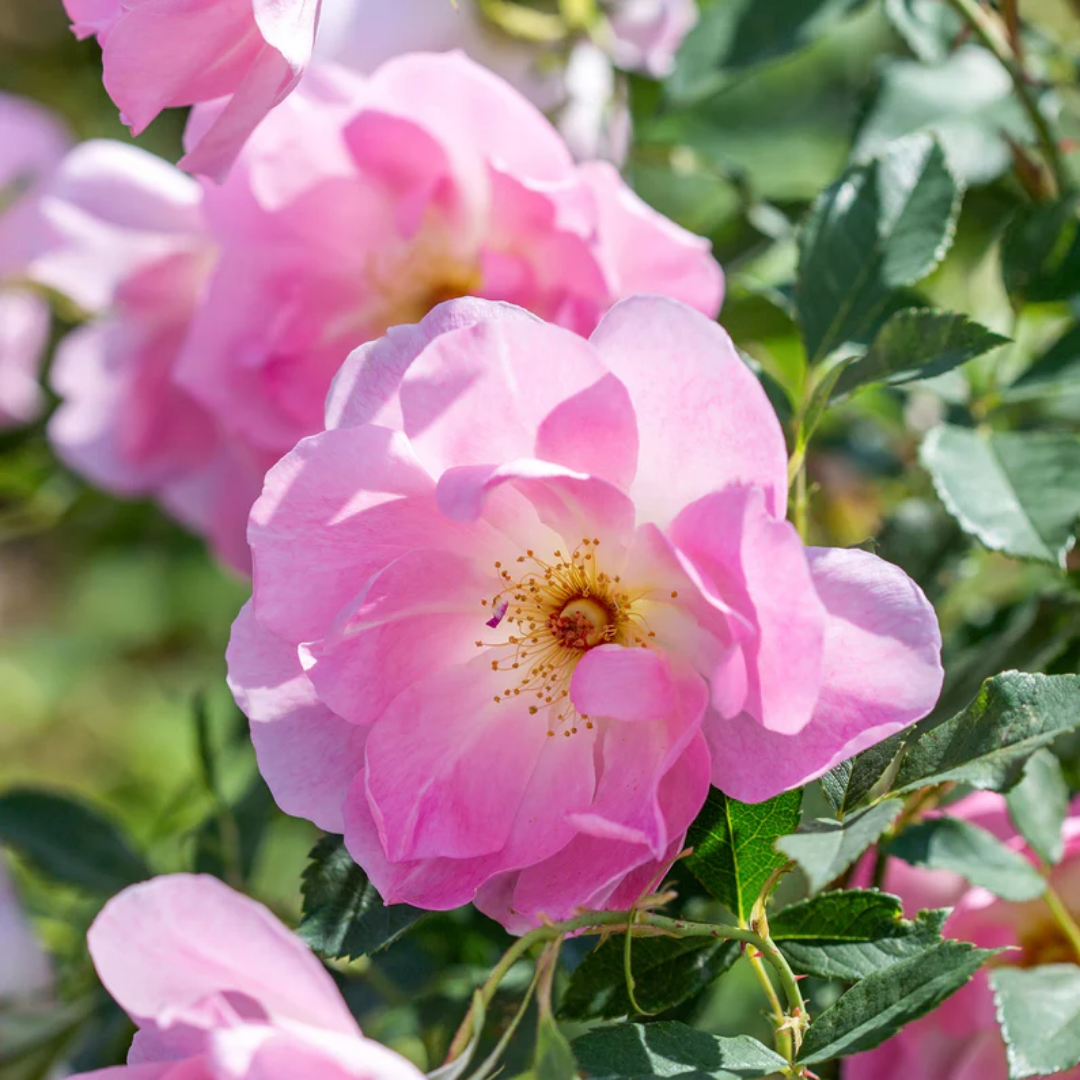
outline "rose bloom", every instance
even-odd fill
[[[50,315],[47,300],[26,288],[22,281],[37,235],[37,198],[43,184],[67,149],[69,140],[60,122],[41,107],[24,99],[0,93],[0,428],[22,425],[36,419],[45,404],[37,377],[49,335]]]
[[[89,948],[102,983],[138,1027],[126,1065],[79,1075],[86,1080],[260,1080],[269,1076],[334,1080],[422,1080],[422,1074],[402,1057],[362,1035],[328,972],[297,938],[264,907],[211,877],[177,874],[130,887],[108,902],[88,933]]]
[[[600,157],[622,161],[629,145],[630,123],[626,84],[617,69],[663,78],[673,71],[676,51],[699,17],[696,0],[608,0],[598,5],[597,19],[588,37],[562,24],[558,14],[544,16],[549,33],[543,41],[516,36],[496,24],[476,0],[461,0],[455,5],[424,0],[397,0],[391,5],[378,0],[325,0],[316,52],[365,73],[391,58],[409,51],[462,49],[472,58],[507,79],[554,119],[575,156],[581,159]]]
[[[628,905],[659,878],[678,852],[712,782],[737,799],[757,802],[799,785],[927,713],[940,689],[939,635],[933,610],[902,571],[861,550],[806,549],[785,517],[788,462],[781,428],[759,384],[719,326],[688,306],[658,297],[633,297],[614,306],[587,341],[507,304],[458,299],[354,352],[336,379],[327,403],[327,431],[302,441],[270,472],[250,523],[255,593],[235,625],[228,653],[231,688],[250,720],[261,769],[282,808],[339,833],[386,900],[443,910],[471,901],[514,931],[579,909]]]
[[[0,966],[0,1013],[5,1003],[24,1002],[47,995],[52,985],[52,975],[49,963],[30,926],[20,905],[15,890],[0,853],[0,957],[4,958]]]
[[[223,99],[214,123],[203,130],[180,164],[190,171],[220,178],[228,169],[242,145],[261,120],[295,88],[311,56],[321,0],[63,0],[77,37],[96,37],[102,49],[105,87],[135,136],[142,132],[162,109]]]
[[[714,316],[720,307],[724,280],[706,241],[684,231],[640,202],[608,164],[576,165],[548,122],[510,87],[462,56],[416,55],[390,62],[368,80],[338,68],[311,70],[300,88],[259,126],[224,185],[198,184],[169,165],[130,148],[96,142],[75,151],[43,206],[51,230],[34,270],[38,279],[70,295],[97,317],[63,345],[53,384],[64,401],[49,432],[61,457],[101,485],[123,494],[154,494],[242,570],[248,560],[243,530],[263,472],[302,437],[320,430],[329,381],[352,349],[398,323],[415,322],[442,299],[467,293],[510,300],[585,335],[614,300],[638,289],[664,290]],[[216,106],[194,110],[193,128],[215,124]]]
[[[853,1057],[844,1064],[844,1080],[1003,1080],[1008,1080],[1008,1065],[986,969],[933,1013],[912,1024],[877,1049]],[[887,866],[884,888],[902,898],[908,915],[927,907],[953,906],[944,928],[945,935],[988,948],[1014,947],[1020,951],[1003,954],[996,962],[1032,967],[1048,963],[1076,963],[1079,959],[1042,898],[1022,903],[1009,903],[980,888],[971,887],[957,874],[917,869],[893,858]],[[947,814],[980,825],[1033,861],[1038,861],[1011,824],[1004,797],[990,792],[977,792],[947,808]],[[1065,851],[1063,859],[1052,871],[1049,882],[1075,919],[1080,919],[1080,800],[1075,800],[1065,826]],[[1079,1067],[1060,1073],[1065,1080],[1080,1080]]]

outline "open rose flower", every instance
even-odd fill
[[[706,241],[685,232],[638,200],[609,165],[575,166],[560,138],[534,107],[494,76],[459,56],[411,56],[390,63],[366,81],[341,69],[312,69],[302,86],[259,127],[224,185],[198,184],[172,167],[129,148],[97,142],[76,150],[44,204],[51,234],[34,268],[37,278],[67,293],[97,317],[63,344],[54,383],[64,402],[50,432],[64,459],[107,488],[124,494],[153,493],[243,569],[247,516],[266,468],[304,436],[322,429],[323,405],[332,377],[351,350],[399,323],[415,322],[441,300],[465,293],[510,300],[585,335],[614,300],[638,289],[664,290],[714,316],[722,300],[723,278]],[[196,109],[192,125],[214,124],[214,108]]]
[[[49,963],[24,914],[0,852],[0,958],[0,1012],[5,1003],[30,1001],[47,993],[52,985],[52,975]]]
[[[51,327],[47,300],[27,289],[22,281],[37,238],[37,200],[43,185],[68,148],[68,139],[59,121],[35,103],[0,92],[0,429],[33,421],[43,409],[44,400],[39,383],[39,370]]]
[[[136,136],[164,109],[225,98],[213,125],[204,130],[181,164],[190,171],[220,178],[227,170],[247,138],[269,111],[286,97],[298,83],[311,55],[321,0],[63,0],[77,37],[96,37],[103,51],[104,86]]]
[[[907,1027],[877,1049],[851,1058],[844,1065],[845,1080],[1008,1080],[1008,1063],[986,970],[934,1012]],[[919,870],[892,858],[888,864],[884,887],[902,898],[909,915],[927,906],[954,906],[943,933],[985,948],[1015,947],[1020,951],[1003,954],[999,961],[1027,967],[1053,963],[1076,963],[1080,960],[1043,899],[1011,904],[980,888],[969,887],[958,875]],[[946,813],[983,827],[1034,862],[1036,858],[1012,826],[1003,796],[980,791],[949,807]],[[1065,826],[1065,854],[1050,876],[1050,883],[1075,921],[1080,919],[1080,800],[1075,800]],[[1058,1074],[1066,1080],[1080,1080],[1079,1067]]]
[[[933,610],[903,572],[863,551],[807,549],[786,520],[787,460],[782,430],[759,384],[718,325],[687,306],[654,296],[617,303],[587,341],[509,305],[461,299],[356,351],[338,375],[327,403],[327,431],[304,440],[270,472],[248,529],[254,558],[254,596],[235,626],[228,654],[233,693],[249,717],[262,771],[282,808],[338,832],[387,900],[447,909],[470,900],[514,930],[579,908],[628,905],[666,869],[713,782],[740,800],[758,801],[799,785],[927,713],[940,689],[939,637]]]
[[[270,1077],[321,1080],[422,1080],[422,1074],[402,1057],[362,1035],[329,974],[301,942],[264,907],[211,877],[177,874],[130,887],[106,904],[87,935],[90,951],[102,983],[138,1027],[126,1065],[79,1075],[96,1080],[265,1080]]]

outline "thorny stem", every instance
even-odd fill
[[[615,931],[651,931],[656,935],[736,940],[751,946],[775,969],[788,1009],[779,1011],[784,1023],[796,1022],[784,1031],[792,1031],[791,1049],[787,1057],[790,1062],[797,1052],[806,1015],[805,1005],[796,978],[787,961],[771,940],[745,928],[723,924],[689,922],[638,909],[625,911],[589,912],[568,920],[539,927],[518,939],[498,962],[477,994],[480,1004],[486,1008],[495,996],[499,986],[512,967],[536,945],[561,939],[570,933],[599,934]],[[472,1029],[472,1005],[453,1039],[446,1060],[451,1061],[461,1055],[467,1047]]]
[[[1076,957],[1080,962],[1080,928],[1074,918],[1053,888],[1048,884],[1043,897],[1055,920],[1072,947]]]
[[[982,7],[978,0],[946,0],[972,29],[986,48],[997,58],[1011,78],[1019,101],[1035,130],[1041,150],[1055,182],[1057,193],[1067,190],[1070,186],[1067,172],[1060,151],[1044,116],[1040,111],[1017,50],[1001,33],[996,19]]]

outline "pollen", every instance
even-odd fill
[[[610,576],[601,569],[600,539],[585,537],[569,555],[557,549],[550,561],[542,559],[531,549],[511,560],[498,560],[493,567],[500,591],[479,601],[485,624],[506,634],[498,641],[477,641],[478,646],[492,651],[492,672],[513,672],[513,685],[494,698],[499,703],[523,693],[533,698],[528,714],[546,716],[549,737],[561,729],[566,738],[578,733],[579,720],[588,731],[595,727],[590,719],[577,713],[570,700],[569,687],[576,666],[588,651],[603,644],[649,647],[653,634],[634,607],[637,600],[622,583],[619,576]],[[507,565],[517,566],[519,578],[506,569]]]

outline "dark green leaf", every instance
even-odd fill
[[[778,839],[776,846],[782,853],[797,861],[807,876],[811,891],[816,892],[835,879],[855,861],[891,825],[902,809],[900,800],[887,800],[842,822],[818,819],[805,831]]]
[[[1043,302],[1068,299],[1080,291],[1080,220],[1077,213],[1080,202],[1074,196],[1053,204],[1035,204],[1020,208],[1002,239],[1001,254],[1003,279],[1010,294],[1021,301]]]
[[[1024,399],[1080,390],[1080,324],[1074,324],[1029,368],[1008,388],[1006,395],[1009,400]]]
[[[211,814],[199,830],[195,860],[195,871],[228,879],[228,870],[235,868],[243,880],[247,880],[251,874],[266,831],[267,822],[275,811],[274,799],[262,777],[257,775],[236,805]]]
[[[968,982],[982,964],[995,954],[995,950],[981,950],[962,942],[946,941],[869,975],[854,985],[832,1006],[814,1020],[807,1033],[799,1057],[805,1064],[814,1064],[872,1049],[890,1037],[906,1024],[929,1012]]]
[[[671,99],[686,101],[709,95],[722,86],[731,75],[784,55],[807,43],[841,18],[863,4],[866,0],[778,0],[766,6],[757,0],[723,0],[706,8],[681,48],[675,72],[665,86]]]
[[[385,905],[375,888],[346,850],[341,836],[327,835],[321,839],[311,853],[311,862],[303,873],[304,906],[299,934],[315,952],[327,958],[355,958],[381,949],[395,941],[428,912],[402,904]]]
[[[838,817],[842,817],[858,806],[884,776],[902,747],[907,733],[903,732],[890,737],[875,745],[855,757],[836,766],[821,778],[821,784],[827,799]]]
[[[741,923],[748,922],[752,908],[769,876],[786,861],[774,850],[774,841],[797,828],[800,814],[801,791],[788,792],[760,804],[743,804],[712,788],[702,810],[689,830],[687,842],[694,850],[685,862],[687,867],[715,897],[728,907]]]
[[[1035,750],[1050,743],[1059,733],[1080,726],[1080,676],[1066,675],[1049,676],[1008,671],[985,681],[977,697],[960,714],[919,735],[908,745],[893,788],[899,794],[947,781],[961,781],[981,789],[1005,790],[1019,778],[1024,760]]]
[[[817,363],[840,345],[859,337],[895,289],[913,284],[931,271],[950,246],[960,201],[960,190],[946,163],[942,150],[929,136],[918,134],[896,141],[874,162],[853,168],[815,202],[801,230],[795,300],[810,362]]]
[[[1002,967],[992,973],[990,977],[1007,1052],[1010,1080],[1047,1076],[1073,1068],[1080,1063],[1080,967],[1073,964],[1052,964],[1029,969]]]
[[[829,939],[824,933],[818,940],[812,937],[785,939],[778,944],[796,973],[854,982],[902,960],[907,959],[940,943],[942,927],[948,915],[948,909],[921,911],[915,920],[882,921],[875,935],[864,940]],[[806,926],[806,934],[813,934],[813,924]],[[867,925],[862,932],[870,935],[873,929]],[[839,893],[825,896],[849,894]]]
[[[692,938],[635,938],[632,943],[632,970],[635,982],[635,999],[644,1011],[654,1014],[676,1006],[696,995],[730,967],[741,953],[737,942]],[[624,937],[609,938],[590,953],[574,971],[560,1006],[560,1016],[572,1020],[610,1019],[634,1013],[627,991],[624,964]]]
[[[1080,438],[1052,432],[987,432],[944,424],[932,430],[923,443],[920,458],[931,475],[939,497],[965,531],[977,537],[986,547],[1017,557],[1035,559],[1064,568],[1066,556],[1073,543],[1080,506]]]
[[[115,824],[87,804],[58,794],[33,790],[16,790],[0,796],[0,839],[21,853],[45,874],[59,881],[101,894],[112,895],[124,888],[152,876],[151,870]]]
[[[1059,760],[1048,748],[1037,751],[1027,762],[1022,779],[1007,795],[1009,814],[1020,833],[1026,838],[1034,851],[1049,864],[1056,864],[1062,857],[1064,849],[1063,826],[1069,807],[1069,789]]]
[[[902,903],[897,897],[875,890],[854,889],[829,892],[804,900],[781,910],[770,917],[770,936],[777,941],[813,941],[864,942],[895,935],[903,929]]]
[[[749,1036],[726,1038],[714,1036],[675,1022],[664,1022],[646,1025],[622,1024],[599,1028],[574,1040],[573,1049],[579,1063],[587,1074],[599,1077],[693,1076],[710,1077],[714,1080],[742,1080],[770,1075],[787,1065],[782,1057]]]
[[[835,384],[832,397],[842,396],[864,385],[877,382],[898,384],[939,375],[1009,341],[961,314],[922,309],[907,309],[893,315],[875,337],[867,354],[846,367]]]
[[[940,817],[921,822],[907,828],[891,841],[885,849],[888,854],[915,866],[958,873],[972,883],[1010,901],[1022,901],[1036,898],[1044,892],[1046,885],[1040,874],[1022,854],[1012,851],[988,831],[967,821],[950,817]]]
[[[535,1080],[577,1080],[577,1067],[573,1051],[551,1014],[540,1016],[538,1028],[533,1073]]]
[[[963,24],[961,17],[950,7],[939,0],[885,0],[885,10],[889,19],[917,57],[927,63],[939,63],[947,59]]]
[[[1015,95],[1010,77],[997,59],[979,45],[969,44],[933,65],[902,59],[887,59],[883,63],[880,89],[857,138],[853,156],[862,161],[882,151],[891,141],[914,132],[930,132],[941,142],[951,166],[964,183],[988,183],[1012,168],[1012,153],[1007,137],[1024,144],[1032,141],[1032,128]]]

